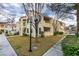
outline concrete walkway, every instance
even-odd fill
[[[61,45],[62,40],[67,36],[65,36],[53,46],[42,56],[63,56],[63,53]]]
[[[17,56],[17,55],[9,43],[4,34],[3,34],[1,35],[0,36],[0,56]]]

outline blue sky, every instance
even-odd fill
[[[3,3],[1,4],[0,5],[0,10],[1,8],[0,12],[2,12],[8,15],[16,17],[15,20],[18,21],[20,16],[24,16],[25,14],[24,10],[21,3]],[[53,17],[53,15],[51,11],[50,11],[45,7],[42,12],[44,13],[44,15],[48,16]],[[63,21],[67,24],[65,25],[76,24],[76,17],[74,15],[74,20],[69,20],[67,21],[68,20]],[[6,19],[5,16],[0,15],[0,20],[2,21]]]

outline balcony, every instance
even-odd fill
[[[51,21],[52,20],[48,17],[44,16],[43,26],[46,27],[51,27],[52,26]]]
[[[51,27],[53,25],[49,22],[45,22],[44,20],[43,25],[45,27]]]
[[[26,26],[26,22],[23,22],[23,26]]]

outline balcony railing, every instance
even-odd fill
[[[45,27],[51,27],[52,26],[51,22],[45,22],[44,20],[43,25]]]

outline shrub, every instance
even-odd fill
[[[23,34],[23,36],[30,36],[27,34]]]
[[[6,29],[6,34],[8,37],[8,31]]]
[[[64,32],[59,32],[60,35],[64,34],[62,33]]]
[[[64,32],[60,32],[56,31],[55,33],[54,31],[54,35],[62,35],[63,33]]]
[[[67,45],[63,46],[64,54],[64,55],[69,56],[79,56],[79,47],[74,45],[75,46],[68,45],[70,46]]]
[[[3,32],[4,32],[4,30],[0,30]]]
[[[54,32],[54,35],[57,35],[58,33],[58,31]]]
[[[6,35],[8,33],[7,29],[6,31]]]
[[[15,32],[17,33],[14,33],[14,35],[19,35],[19,32]]]
[[[6,31],[6,35],[8,36],[12,36],[13,34],[10,32]]]
[[[79,37],[79,33],[75,33],[76,36]]]
[[[2,34],[2,31],[0,31],[0,34]]]
[[[41,32],[41,37],[44,37],[44,32]]]

